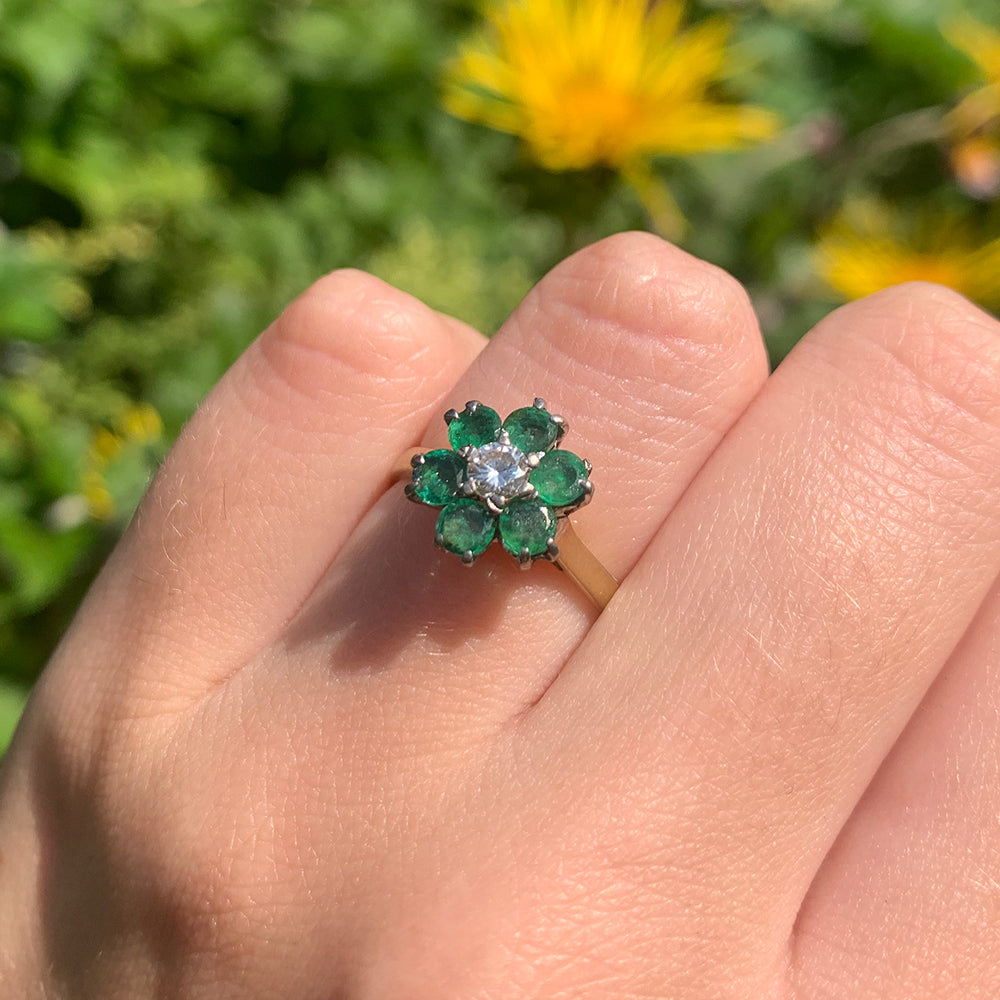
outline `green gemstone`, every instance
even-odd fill
[[[467,406],[448,426],[448,434],[451,445],[456,450],[468,445],[479,447],[496,441],[501,427],[501,420],[499,414],[489,407],[480,404],[472,411]]]
[[[583,496],[585,484],[588,478],[587,470],[582,460],[572,452],[557,449],[547,453],[530,473],[529,480],[535,487],[541,500],[556,506],[563,506],[575,503]]]
[[[447,449],[437,449],[425,454],[424,461],[413,469],[411,482],[413,494],[424,503],[435,506],[442,506],[455,498],[466,473],[466,460],[455,452]]]
[[[438,544],[447,551],[463,556],[471,552],[472,556],[480,555],[491,542],[495,534],[496,522],[493,516],[482,502],[474,499],[459,499],[446,505],[438,517],[436,527],[436,539]]]
[[[546,505],[536,501],[520,500],[511,503],[504,508],[498,519],[501,540],[505,549],[516,556],[525,551],[531,556],[538,556],[545,552],[550,542],[554,540],[558,522],[555,513]]]
[[[512,444],[526,454],[533,452],[546,451],[561,437],[561,428],[544,408],[529,406],[514,411],[504,420],[503,427],[510,436]]]

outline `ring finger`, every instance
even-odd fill
[[[452,407],[476,398],[505,415],[540,396],[569,423],[566,447],[592,462],[596,500],[572,516],[576,530],[617,578],[627,574],[681,493],[767,378],[766,358],[752,309],[741,287],[724,273],[647,234],[623,234],[579,252],[542,281],[462,377],[450,398]],[[494,544],[469,571],[456,558],[433,547],[434,513],[402,502],[401,489],[384,497],[362,524],[303,613],[290,628],[280,655],[314,659],[317,648],[344,673],[376,671],[411,704],[413,686],[454,705],[459,687],[464,718],[478,705],[493,719],[507,718],[535,700],[592,622],[595,611],[566,578],[544,563],[522,574],[513,559]],[[441,446],[445,424],[433,425],[424,446]]]

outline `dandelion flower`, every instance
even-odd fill
[[[956,123],[970,131],[977,129],[1000,117],[1000,33],[986,25],[970,17],[965,17],[951,25],[945,33],[953,45],[967,55],[976,65],[983,85],[967,96],[955,109],[952,116]]]
[[[1000,193],[1000,143],[996,134],[1000,125],[1000,33],[969,16],[951,24],[946,33],[951,42],[974,62],[979,74],[979,86],[964,98],[949,114],[948,123],[952,145],[950,157],[953,172],[962,188],[973,197],[989,199]]]
[[[931,281],[948,286],[988,308],[1000,306],[1000,288],[995,277],[1000,273],[1000,238],[984,243],[978,242],[960,217],[949,215],[926,215],[909,221],[883,202],[859,201],[848,205],[822,233],[816,247],[816,268],[829,285],[847,299],[859,298],[889,286],[913,280]]]
[[[728,22],[716,17],[682,30],[683,0],[664,0],[651,4],[644,0],[507,0],[488,11],[489,30],[463,49],[447,70],[444,102],[453,115],[522,137],[538,164],[554,172],[603,165],[619,170],[650,200],[648,160],[652,155],[679,155],[732,149],[770,137],[777,130],[777,116],[764,108],[718,101],[712,89],[727,73]]]

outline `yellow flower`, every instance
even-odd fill
[[[135,443],[145,443],[158,439],[162,433],[163,428],[160,416],[154,407],[147,403],[132,404],[127,408],[118,420],[118,425],[124,438]]]
[[[967,16],[951,24],[946,30],[947,36],[953,45],[965,53],[977,66],[983,86],[969,94],[953,111],[950,116],[953,128],[968,134],[989,124],[1000,116],[1000,33],[979,21]]]
[[[98,471],[91,470],[84,473],[81,480],[81,492],[86,502],[89,513],[95,520],[108,521],[112,519],[115,513],[115,503],[104,478]]]
[[[859,298],[889,286],[912,280],[930,281],[946,285],[987,307],[1000,306],[1000,286],[995,278],[1000,272],[1000,237],[984,244],[977,242],[960,219],[953,216],[925,216],[907,224],[899,213],[880,202],[859,201],[848,205],[821,235],[816,247],[816,268],[828,284],[847,298]]]
[[[91,516],[98,520],[107,521],[113,518],[116,512],[116,504],[106,476],[106,469],[129,447],[142,447],[158,440],[163,432],[162,420],[156,409],[147,403],[133,403],[124,409],[115,422],[115,431],[100,426],[93,431],[85,459],[81,479],[80,491],[87,503]]]
[[[578,169],[600,164],[621,170],[641,188],[650,181],[643,162],[653,154],[678,155],[733,148],[771,136],[777,128],[777,116],[763,108],[718,102],[709,91],[726,73],[728,23],[716,17],[682,31],[683,0],[517,0],[506,0],[487,12],[492,31],[466,46],[447,70],[444,102],[454,115],[523,137],[537,163],[550,170]]]
[[[984,84],[965,97],[948,115],[947,120],[951,143],[950,162],[957,181],[965,192],[976,198],[990,199],[1000,193],[1000,144],[995,133],[1000,122],[1000,33],[970,17],[966,17],[951,24],[946,32],[951,42],[975,63],[979,72],[980,82]]]

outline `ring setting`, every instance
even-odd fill
[[[415,453],[410,460],[412,473],[404,488],[407,498],[424,505],[441,508],[435,527],[435,544],[471,565],[495,539],[526,569],[537,560],[558,561],[560,553],[555,534],[566,517],[592,499],[591,463],[559,446],[568,429],[565,419],[549,412],[543,399],[537,397],[532,405],[515,410],[503,420],[495,410],[473,399],[460,411],[451,408],[445,415],[451,447]]]

